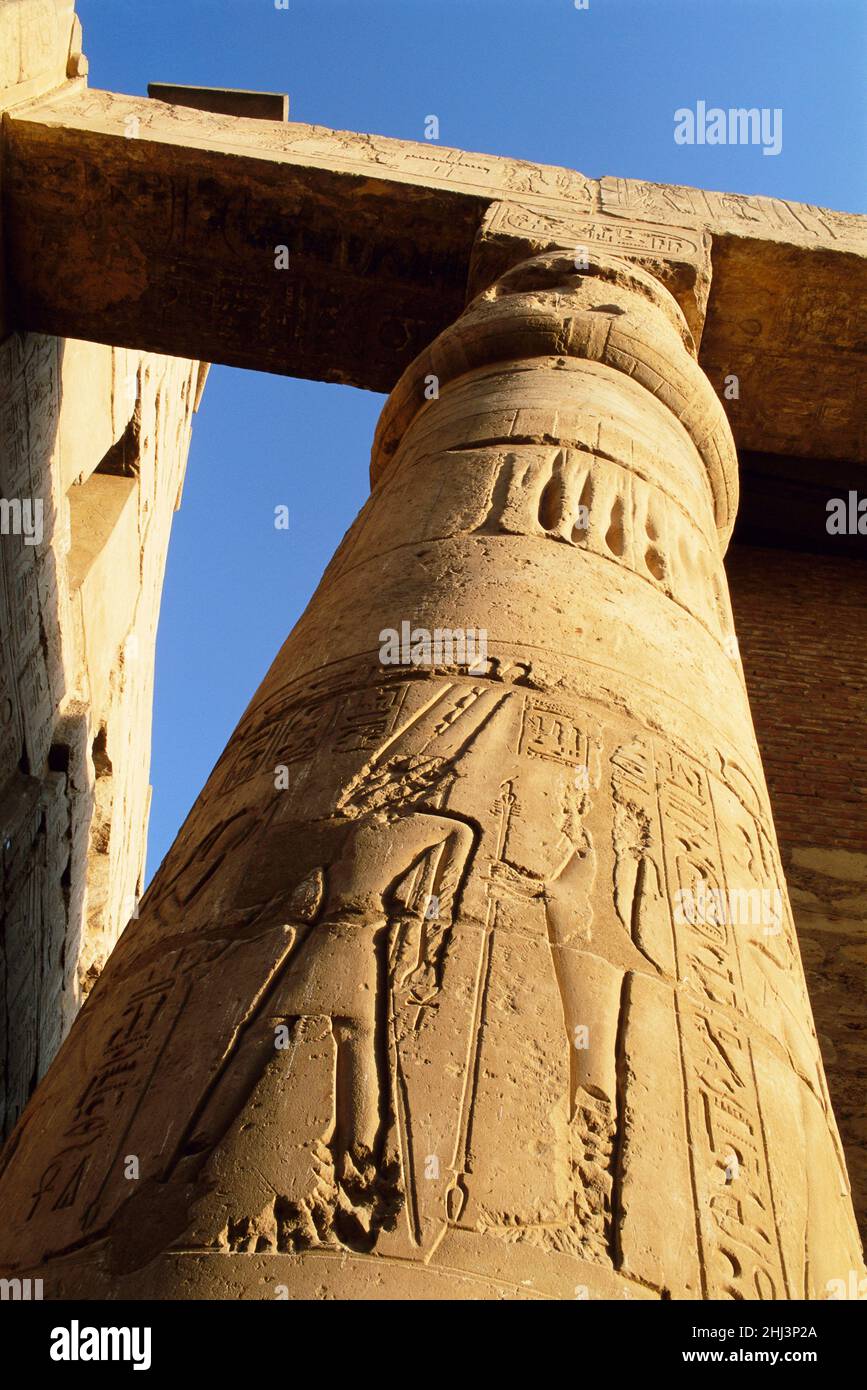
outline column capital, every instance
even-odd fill
[[[546,209],[503,200],[490,204],[475,236],[468,276],[468,302],[517,264],[548,251],[566,251],[573,260],[610,255],[645,269],[667,288],[679,304],[698,348],[701,340],[708,307],[712,274],[712,236],[709,228],[692,218],[670,220],[670,215],[647,217],[633,208],[613,210],[594,206]]]
[[[698,363],[694,338],[681,308],[667,288],[643,267],[607,253],[589,252],[579,270],[574,253],[561,250],[549,251],[515,265],[473,299],[462,315],[413,361],[404,373],[384,407],[372,447],[371,480],[374,487],[382,480],[412,420],[431,405],[431,390],[439,392],[451,382],[480,367],[497,362],[539,358],[590,360],[631,377],[671,411],[690,437],[704,465],[713,498],[714,515],[722,546],[728,543],[736,515],[738,490],[737,456],[731,431],[720,401]]]

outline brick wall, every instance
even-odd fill
[[[781,841],[867,851],[867,564],[855,560],[738,546],[732,548],[727,564],[738,639]]]
[[[856,559],[733,545],[727,564],[736,628],[831,1095],[846,1155],[862,1237],[867,1233],[867,1028],[864,1021],[867,996],[867,563]]]

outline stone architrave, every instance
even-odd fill
[[[739,396],[729,399],[730,421],[738,448],[820,459],[867,460],[867,431],[859,401],[867,389],[859,305],[867,289],[867,238],[864,217],[798,203],[607,177],[592,179],[566,168],[295,122],[249,119],[82,87],[80,79],[8,112],[3,125],[4,254],[10,299],[7,317],[16,327],[389,392],[410,362],[462,312],[470,267],[489,283],[506,267],[552,245],[623,255],[643,265],[673,290],[697,340],[706,301],[707,314],[699,348],[701,366],[719,392],[730,374],[738,375]],[[287,250],[276,270],[275,248]]]

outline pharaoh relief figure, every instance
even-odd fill
[[[454,1297],[733,1298],[818,1297],[841,1265],[859,1267],[857,1238],[788,907],[774,937],[727,920],[679,917],[677,904],[700,883],[721,893],[784,888],[721,565],[737,502],[737,456],[721,404],[697,364],[694,340],[677,302],[652,275],[619,257],[548,252],[500,274],[405,372],[386,403],[373,448],[373,493],[255,696],[5,1156],[0,1191],[12,1216],[2,1256],[87,1296],[178,1297]],[[480,667],[383,667],[378,637],[409,619],[417,628],[485,631],[489,656]],[[133,1154],[141,1175],[131,1189],[123,1164]]]

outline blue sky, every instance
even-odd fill
[[[409,139],[422,139],[427,115],[439,117],[441,144],[573,167],[592,177],[609,174],[793,199],[858,212],[867,211],[867,6],[863,0],[590,0],[589,10],[576,10],[573,0],[293,0],[281,11],[272,0],[78,0],[93,86],[143,95],[149,80],[289,92],[291,119]],[[168,562],[157,654],[149,873],[158,866],[257,684],[311,595],[333,550],[365,499],[370,441],[384,397],[348,388],[214,367],[195,426],[182,508],[176,516]],[[676,145],[673,112],[701,100],[709,106],[782,108],[783,151],[770,158],[754,146]],[[290,529],[274,530],[274,507],[289,506]]]

